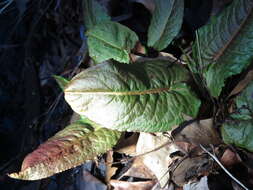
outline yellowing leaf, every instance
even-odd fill
[[[21,172],[17,173],[13,173],[8,176],[18,179],[27,180],[36,180],[48,177],[60,172],[64,171],[82,164],[87,160],[93,159],[97,155],[105,152],[116,144],[120,136],[120,132],[115,131],[102,128],[94,131],[92,127],[87,124],[81,122],[77,122],[71,125],[70,125],[61,131],[44,143],[39,146],[36,150],[31,153],[27,155],[22,164]]]

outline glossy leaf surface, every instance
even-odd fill
[[[194,46],[195,62],[196,63],[191,65],[192,69],[204,76],[208,88],[212,96],[217,97],[219,96],[226,79],[231,76],[239,73],[253,61],[253,0],[234,0],[221,14],[216,17],[211,19],[211,23],[202,27],[199,31],[199,49],[196,42]]]
[[[117,63],[104,63],[88,69],[82,72],[73,78],[69,84],[65,89],[65,98],[75,112],[86,117],[104,127],[121,131],[141,131],[150,132],[167,131],[171,129],[171,126],[176,125],[184,121],[184,116],[187,115],[194,117],[197,115],[200,102],[191,91],[185,82],[189,79],[189,72],[181,65],[170,63],[166,61],[148,61],[128,65]]]
[[[116,144],[120,136],[120,132],[115,131],[103,128],[94,131],[90,125],[85,124],[81,122],[77,122],[77,123],[70,125],[42,144],[34,151],[28,155],[27,155],[22,164],[21,172],[8,175],[11,177],[24,180],[36,180],[48,177],[60,172],[64,171],[82,164],[87,160],[92,159],[97,155],[105,152]]]
[[[113,59],[117,61],[125,63],[129,63],[130,60],[129,55],[130,51],[135,45],[138,40],[138,38],[136,34],[128,28],[118,23],[107,21],[109,22],[104,22],[97,25],[90,30],[87,31],[89,52],[90,56],[98,63],[100,63],[109,59]]]
[[[184,7],[184,0],[156,0],[154,1],[155,5],[155,8],[151,21],[148,32],[148,46],[154,47],[156,49],[160,51],[161,50],[167,47],[174,38],[179,32],[180,31],[183,19]]]

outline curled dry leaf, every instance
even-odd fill
[[[205,154],[201,156],[192,158],[189,157],[180,162],[176,168],[173,172],[172,179],[178,186],[182,186],[189,182],[190,181],[198,179],[201,176],[207,175],[211,170],[212,165],[213,165],[211,160],[207,158],[205,158]]]
[[[229,149],[226,149],[222,156],[220,160],[223,165],[227,167],[232,166],[242,161],[239,155],[235,152],[234,152],[228,148]]]
[[[155,179],[155,177],[153,173],[143,162],[143,158],[141,157],[136,157],[133,162],[133,163],[129,169],[127,171],[122,177],[125,176],[129,176],[138,178],[149,179]]]
[[[120,133],[115,131],[102,128],[94,131],[90,126],[81,122],[77,122],[67,127],[63,130],[59,132],[54,136],[44,143],[40,145],[37,149],[28,155],[27,155],[22,164],[21,172],[9,174],[10,177],[18,179],[27,180],[36,180],[48,177],[60,172],[67,170],[76,166],[80,165],[86,161],[92,159],[97,155],[105,152],[115,145],[120,137]]]
[[[179,127],[172,131],[172,136],[174,137],[175,141],[182,141],[197,145],[201,144],[203,145],[207,145],[212,144],[216,145],[221,143],[221,140],[218,133],[214,127],[213,124],[213,119],[208,119],[204,120],[196,121],[188,125],[181,128]]]

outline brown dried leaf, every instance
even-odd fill
[[[245,88],[246,88],[251,81],[253,81],[253,70],[252,70],[248,72],[244,79],[240,81],[232,91],[229,96],[231,96],[235,95],[239,93]]]
[[[141,157],[136,157],[134,160],[132,165],[131,166],[123,176],[129,176],[139,178],[154,179],[155,177],[155,176],[152,171],[148,168],[147,168],[143,162],[143,158]]]
[[[115,180],[111,180],[110,183],[114,188],[114,190],[151,190],[153,186],[154,186],[156,182],[154,181],[137,182],[131,182]]]
[[[19,173],[13,173],[8,176],[18,179],[27,180],[36,180],[48,177],[58,173],[80,165],[87,160],[92,159],[97,155],[105,152],[109,149],[116,144],[120,136],[120,133],[115,131],[102,128],[94,131],[89,125],[81,122],[77,122],[74,124],[70,125],[63,130],[59,132],[54,136],[44,143],[39,146],[36,150],[31,153],[27,155],[23,162],[21,170]]]
[[[173,130],[172,135],[174,137],[175,141],[182,141],[191,143],[197,145],[201,144],[204,145],[214,144],[214,145],[222,143],[218,133],[214,127],[213,124],[213,119],[207,119],[205,120],[196,121],[191,124],[179,129],[180,128],[175,128],[177,129]]]

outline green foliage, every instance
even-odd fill
[[[148,46],[152,47],[160,51],[160,50],[165,49],[174,38],[179,32],[180,31],[183,19],[184,7],[184,0],[171,0],[167,1],[163,0],[157,0],[153,2],[155,3],[155,9],[152,18],[151,23],[148,30]]]
[[[138,40],[138,38],[136,34],[132,31],[126,27],[118,23],[109,21],[108,22],[104,22],[96,26],[89,30],[86,34],[88,37],[89,55],[98,63],[100,63],[109,59],[113,59],[117,61],[125,63],[129,63],[130,60],[129,55],[130,51],[135,45]]]
[[[196,42],[194,46],[195,63],[190,65],[194,71],[203,75],[206,81],[206,84],[212,96],[217,97],[219,96],[226,79],[231,76],[239,73],[253,61],[253,40],[252,42],[253,34],[253,0],[234,0],[231,5],[226,8],[221,14],[211,20],[211,23],[202,27],[199,31],[199,48]]]
[[[150,61],[127,65],[117,63],[104,63],[92,68],[87,69],[73,78],[69,84],[65,89],[65,99],[71,106],[74,111],[81,115],[84,115],[94,122],[99,124],[104,127],[121,131],[138,131],[153,132],[166,131],[170,130],[171,126],[176,125],[184,121],[184,115],[195,117],[197,115],[200,102],[194,95],[185,82],[189,79],[189,73],[183,66],[170,63],[166,61]]]
[[[16,173],[10,174],[10,177],[18,179],[27,180],[36,180],[48,177],[53,175],[53,174],[61,172],[79,165],[83,163],[84,161],[92,159],[97,155],[105,152],[113,147],[117,142],[120,137],[120,132],[115,131],[103,128],[95,130],[89,125],[80,121],[75,123],[68,126],[44,143],[39,146],[35,151],[27,155],[22,164],[22,168],[20,172]]]
[[[56,81],[61,89],[64,90],[64,89],[67,85],[69,82],[70,81],[65,78],[61,76],[53,75],[55,76],[53,76]]]
[[[106,12],[102,6],[95,0],[83,0],[84,19],[85,25],[87,29],[90,29],[96,25],[101,23],[105,21],[110,21],[110,16],[106,14]]]
[[[253,0],[235,0],[219,15],[211,20],[211,22],[200,29],[193,47],[194,60],[185,66],[156,58],[148,61],[131,61],[132,64],[121,64],[130,62],[130,55],[138,40],[138,36],[130,29],[118,23],[110,21],[110,18],[98,3],[92,0],[84,0],[84,18],[87,31],[89,55],[98,65],[89,68],[78,74],[70,81],[58,76],[54,77],[64,92],[65,98],[75,112],[81,115],[82,120],[67,127],[41,145],[33,152],[26,157],[23,163],[21,171],[10,175],[11,177],[20,179],[33,180],[44,178],[81,164],[86,160],[105,152],[116,144],[120,136],[120,131],[162,132],[170,130],[172,126],[180,124],[189,116],[196,119],[201,102],[196,96],[193,89],[189,86],[192,74],[197,74],[196,83],[200,89],[204,83],[212,96],[218,98],[227,78],[233,75],[238,74],[250,64],[253,60]],[[155,0],[155,7],[148,33],[148,46],[160,50],[166,48],[179,32],[182,24],[184,4],[184,0]],[[231,115],[222,126],[221,131],[224,142],[228,144],[233,144],[253,152],[253,94],[253,81],[236,99],[236,112]],[[205,81],[197,80],[202,77]]]
[[[225,122],[223,126],[222,127],[222,136],[225,143],[229,144],[233,144],[239,147],[245,148],[246,149],[253,152],[253,114],[252,116],[253,110],[253,82],[251,82],[247,87],[236,99],[236,104],[237,108],[235,113],[231,114],[231,118],[233,118]]]

